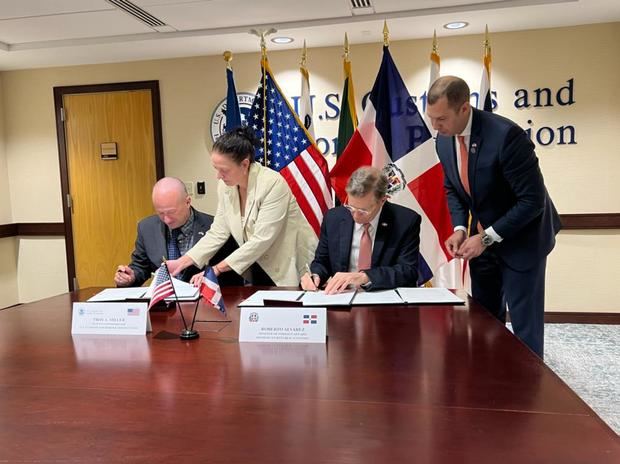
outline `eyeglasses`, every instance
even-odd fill
[[[371,212],[371,210],[369,210],[361,208],[357,208],[348,204],[344,204],[343,206],[352,214],[357,213],[363,216],[368,216]]]

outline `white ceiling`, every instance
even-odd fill
[[[231,49],[236,53],[259,51],[259,39],[248,32],[252,28],[265,30],[274,26],[280,35],[292,36],[296,41],[288,45],[278,45],[268,42],[269,50],[301,48],[304,38],[310,47],[341,45],[346,30],[351,44],[382,41],[383,21],[387,18],[391,40],[430,38],[435,28],[439,37],[463,34],[482,34],[487,23],[493,32],[533,29],[620,21],[620,0],[410,0],[133,0],[133,4],[165,23],[167,32],[159,32],[105,0],[0,0],[0,70],[140,60],[203,55],[220,55],[224,50]],[[458,31],[445,30],[441,25],[454,20],[468,21],[471,26]],[[351,4],[360,1],[370,2],[372,6],[361,14],[353,14]]]

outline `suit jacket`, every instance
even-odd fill
[[[554,205],[547,192],[533,144],[521,127],[504,117],[472,108],[473,114],[469,153],[468,171],[471,195],[467,195],[463,188],[458,171],[453,137],[437,135],[437,151],[444,170],[446,191],[453,225],[468,225],[468,212],[472,212],[473,224],[479,222],[485,229],[491,226],[504,240],[492,245],[502,260],[510,267],[518,271],[525,271],[549,254],[555,244],[555,236],[561,228],[560,220]]]
[[[253,263],[257,262],[277,286],[297,286],[307,264],[311,261],[317,242],[316,235],[301,211],[284,178],[279,173],[253,162],[249,168],[248,189],[245,211],[245,218],[241,218],[238,187],[229,187],[221,180],[218,186],[218,208],[212,227],[198,243],[187,253],[199,266],[203,265],[228,238],[232,235],[240,247],[225,259],[229,266],[239,274],[244,273]]]
[[[133,269],[136,279],[133,285],[140,286],[151,277],[151,273],[156,271],[160,267],[163,257],[168,257],[166,241],[166,226],[156,214],[141,220],[138,224],[136,241],[129,266]],[[194,213],[193,234],[193,243],[198,242],[210,228],[213,222],[213,216],[198,211],[192,208]],[[195,274],[201,271],[193,266],[188,268],[178,277],[186,282]],[[218,279],[222,285],[242,284],[242,278],[235,279],[231,276],[222,276],[222,279]],[[222,260],[220,256],[214,258],[214,264]],[[228,243],[226,247],[232,247],[233,243]]]
[[[371,261],[371,269],[366,272],[371,282],[367,290],[375,290],[408,286],[415,286],[417,281],[417,269],[419,250],[421,217],[411,209],[386,202],[382,208],[375,237]],[[329,210],[323,220],[319,242],[310,270],[321,277],[321,284],[337,272],[348,272],[354,227],[354,221],[350,212],[342,206]]]

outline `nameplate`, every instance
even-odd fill
[[[94,335],[143,335],[151,331],[150,317],[147,308],[147,303],[128,302],[110,303],[77,302],[73,304],[72,325],[71,334]]]
[[[259,308],[241,308],[239,342],[266,342],[297,343],[325,343],[326,339],[327,315],[326,308],[288,308],[263,307]]]

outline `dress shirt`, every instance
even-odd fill
[[[457,171],[461,173],[461,159],[459,149],[459,144],[456,136],[463,136],[465,145],[469,150],[471,135],[471,131],[473,115],[473,111],[470,110],[467,124],[464,129],[460,134],[456,134],[453,138],[453,141],[455,149],[454,152],[456,157]],[[484,230],[486,234],[492,237],[494,242],[500,242],[504,239],[500,235],[496,233],[492,226]],[[454,231],[463,230],[467,235],[467,226],[463,225],[458,225],[454,227]],[[472,184],[470,180],[470,186]]]

